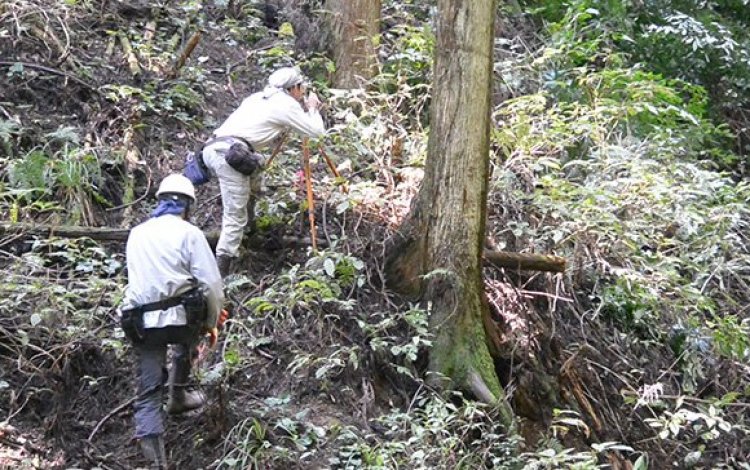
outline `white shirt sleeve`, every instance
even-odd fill
[[[214,133],[217,137],[231,136],[240,137],[250,142],[258,150],[267,146],[282,133],[290,129],[303,135],[316,138],[325,135],[325,128],[320,112],[316,110],[305,112],[300,104],[292,97],[285,92],[279,92],[269,97],[264,97],[262,93],[256,93],[245,99],[241,104]]]
[[[207,305],[208,309],[206,323],[206,327],[211,328],[215,327],[219,313],[223,307],[224,299],[222,278],[221,278],[215,258],[207,241],[203,233],[196,227],[188,233],[186,240],[187,246],[187,250],[190,255],[190,271],[195,280],[202,286],[207,299]]]
[[[279,118],[283,125],[287,126],[306,136],[316,138],[323,136],[325,133],[325,127],[319,110],[310,110],[305,112],[300,104],[292,99],[286,101],[284,112]]]

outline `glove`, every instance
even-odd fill
[[[312,92],[307,96],[305,102],[306,105],[308,110],[318,110],[321,106],[321,102],[316,93]]]
[[[209,348],[212,349],[216,346],[218,339],[218,328],[215,327],[207,331],[207,335],[209,336]]]
[[[225,322],[229,317],[230,315],[228,311],[229,310],[224,309],[223,308],[219,314],[217,321],[217,328],[222,328]]]

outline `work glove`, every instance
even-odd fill
[[[211,328],[206,328],[205,331],[206,334],[209,338],[209,348],[212,349],[214,348],[218,341],[219,329],[223,327],[224,324],[229,317],[229,313],[227,309],[222,309],[219,314],[217,318],[217,322],[215,327]]]
[[[218,340],[218,328],[215,327],[207,331],[207,335],[209,336],[209,349],[213,349],[216,345]]]
[[[217,328],[222,328],[224,324],[229,317],[230,315],[227,309],[222,309],[218,316],[217,323]]]
[[[306,97],[305,104],[308,110],[316,110],[320,108],[322,104],[316,93],[312,92]]]

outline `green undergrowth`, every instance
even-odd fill
[[[570,267],[564,278],[575,300],[570,309],[579,319],[580,327],[616,338],[636,351],[658,348],[673,353],[663,364],[650,363],[624,351],[622,359],[639,365],[631,371],[644,379],[632,382],[643,402],[628,402],[647,411],[644,416],[661,448],[682,448],[673,458],[688,467],[711,461],[725,441],[742,440],[748,424],[739,409],[747,398],[747,374],[730,372],[720,379],[713,378],[718,369],[740,371],[750,360],[747,282],[750,245],[746,234],[750,221],[750,185],[735,176],[740,167],[732,130],[718,118],[705,83],[690,81],[685,74],[670,75],[620,47],[622,30],[611,26],[621,12],[612,2],[581,1],[560,9],[561,14],[549,24],[549,43],[530,54],[519,54],[504,61],[504,81],[523,84],[523,93],[496,106],[494,140],[500,150],[491,184],[491,201],[511,210],[492,235],[502,244],[526,250],[567,256]],[[680,397],[673,408],[662,401],[663,394]],[[708,400],[690,401],[699,393]],[[664,379],[675,370],[675,381]],[[720,405],[725,399],[738,407]]]
[[[502,249],[566,256],[569,268],[546,294],[561,302],[547,313],[555,322],[551,340],[563,345],[560,363],[587,349],[607,352],[598,359],[603,393],[592,387],[585,393],[607,428],[597,434],[588,409],[547,409],[528,441],[499,427],[497,411],[457,394],[438,394],[423,381],[432,338],[427,328],[431,305],[401,300],[382,287],[382,245],[409,209],[425,164],[434,41],[428,2],[385,3],[389,23],[381,39],[381,73],[365,90],[329,90],[326,80],[335,65],[316,53],[295,51],[296,32],[288,22],[271,34],[248,4],[235,13],[216,1],[210,16],[198,16],[195,2],[180,2],[181,12],[217,33],[224,47],[252,47],[273,33],[274,45],[218,65],[209,51],[199,52],[177,79],[161,80],[158,74],[176,58],[177,44],[164,42],[188,31],[179,14],[164,19],[151,45],[138,21],[123,31],[154,74],[137,81],[77,71],[103,91],[91,113],[120,110],[138,122],[102,117],[101,142],[63,120],[35,125],[6,112],[0,118],[0,214],[11,223],[51,217],[54,222],[94,224],[102,213],[124,202],[108,190],[133,180],[123,170],[127,151],[118,145],[131,123],[140,136],[146,159],[166,155],[167,165],[179,166],[179,145],[218,123],[204,111],[230,83],[245,91],[259,87],[270,69],[298,61],[326,100],[331,132],[323,145],[345,178],[332,177],[314,141],[312,150],[319,240],[326,242],[319,252],[290,249],[259,267],[250,248],[248,262],[225,286],[234,310],[215,351],[196,375],[213,400],[203,419],[220,423],[220,439],[201,428],[190,433],[208,468],[606,468],[615,456],[639,469],[659,466],[729,468],[747,464],[724,450],[747,448],[748,363],[750,352],[748,313],[750,188],[742,177],[742,120],[724,118],[742,114],[747,84],[747,38],[738,2],[681,3],[681,14],[665,2],[521,2],[530,11],[513,19],[521,34],[496,41],[495,91],[505,98],[494,109],[489,235]],[[0,357],[11,374],[0,379],[3,412],[39,424],[45,436],[70,436],[72,455],[92,455],[83,442],[103,414],[121,404],[133,389],[122,376],[132,358],[114,315],[125,284],[122,249],[91,241],[51,238],[26,245],[9,237],[2,240],[4,279],[0,286]],[[299,175],[301,141],[293,138],[266,175],[267,191],[258,203],[257,231],[307,234],[307,205]],[[102,463],[128,446],[104,426],[93,442],[105,451],[85,464]],[[14,88],[38,78],[38,72],[16,66],[7,77]],[[119,434],[132,423],[122,415],[109,422]],[[541,33],[525,44],[522,32],[533,25]],[[69,2],[80,14],[90,2]],[[170,442],[179,460],[184,443]],[[135,176],[141,184],[149,172],[137,169]],[[215,214],[200,212],[201,224]],[[511,375],[509,397],[517,385]]]
[[[632,448],[612,442],[597,444],[582,452],[564,447],[554,436],[586,425],[571,414],[562,414],[545,440],[523,446],[521,438],[501,428],[497,409],[468,400],[458,393],[446,396],[429,388],[422,380],[424,355],[432,343],[427,328],[429,306],[395,303],[366,283],[363,260],[330,249],[311,257],[305,264],[294,264],[272,279],[268,285],[244,299],[238,314],[229,322],[222,362],[204,378],[205,383],[233,382],[242,376],[251,377],[255,389],[268,390],[272,396],[256,401],[251,415],[239,418],[227,435],[222,456],[213,463],[219,468],[276,467],[295,463],[341,469],[366,468],[549,468],[556,465],[573,465],[577,468],[597,468],[598,456],[613,450],[638,455]],[[228,286],[231,297],[247,291],[249,279],[237,275]],[[260,372],[267,362],[265,358],[273,358],[274,370],[271,374]],[[403,391],[394,395],[394,385]]]

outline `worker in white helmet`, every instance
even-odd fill
[[[224,299],[222,282],[215,258],[202,231],[188,221],[191,207],[195,204],[195,191],[192,183],[182,175],[172,174],[163,179],[157,192],[158,203],[149,220],[131,229],[126,248],[128,283],[121,311],[121,324],[137,355],[137,395],[135,403],[135,435],[152,468],[167,468],[163,434],[162,400],[167,346],[173,345],[171,368],[168,374],[168,400],[166,408],[167,413],[179,413],[202,406],[204,402],[203,394],[187,388],[193,354],[202,335],[208,332],[212,347],[217,341],[217,322]]]
[[[277,70],[268,77],[268,86],[262,91],[249,95],[214,133],[213,137],[205,146],[202,154],[203,160],[212,173],[218,177],[223,205],[222,228],[216,251],[218,266],[223,277],[229,273],[231,264],[238,254],[245,227],[254,217],[254,207],[261,183],[262,168],[266,159],[257,152],[263,150],[285,131],[292,130],[310,138],[324,136],[325,128],[319,109],[322,104],[315,93],[306,94],[305,79],[296,67],[287,67]],[[242,163],[242,152],[245,152],[248,160]],[[240,160],[240,164],[235,164],[235,160]]]

